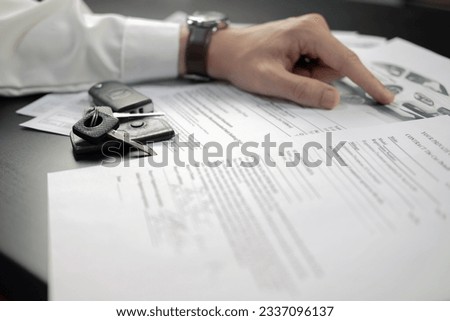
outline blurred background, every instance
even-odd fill
[[[348,1],[361,2],[367,2],[377,4],[382,4],[396,6],[403,6],[408,5],[428,7],[446,10],[450,10],[450,0],[350,0]]]

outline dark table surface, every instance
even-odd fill
[[[1,141],[0,170],[1,201],[0,207],[0,294],[9,299],[31,299],[38,300],[47,298],[47,173],[97,164],[95,160],[75,161],[72,154],[70,144],[67,137],[30,130],[17,126],[29,118],[15,113],[17,109],[37,99],[40,95],[12,98],[0,97],[0,137]],[[158,19],[164,18],[176,10],[191,12],[195,10],[217,10],[227,13],[232,21],[239,22],[258,23],[313,12],[321,13],[326,17],[332,30],[355,30],[361,33],[383,36],[389,38],[402,37],[450,58],[450,48],[445,31],[450,29],[450,12],[414,7],[391,7],[350,2],[318,0],[313,1],[299,0],[177,0],[173,1],[163,0],[85,0],[95,13],[110,12],[133,16]]]

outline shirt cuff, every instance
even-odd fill
[[[127,18],[122,49],[122,55],[121,80],[124,82],[137,82],[146,80],[166,78],[174,78],[178,76],[178,62],[180,35],[180,28],[179,24],[138,18]]]

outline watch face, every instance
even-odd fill
[[[222,13],[213,11],[208,11],[210,12],[195,12],[190,16],[188,18],[188,24],[194,24],[203,26],[208,27],[212,27],[216,26],[220,28],[221,28],[222,25],[226,25],[228,23],[228,19],[226,15]]]

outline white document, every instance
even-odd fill
[[[52,94],[48,94],[36,100],[22,108],[17,110],[16,113],[27,116],[35,117],[40,116],[49,112],[54,111],[62,111],[77,112],[82,113],[84,108],[90,105],[89,101],[88,92],[79,92],[77,93],[68,93]]]
[[[450,137],[450,117],[444,116],[428,119],[335,132],[332,141],[347,141],[339,153],[348,166],[341,166],[334,161],[332,166],[307,167],[301,164],[294,167],[260,165],[252,168],[237,166],[240,160],[236,158],[233,167],[218,167],[110,168],[98,167],[49,174],[49,287],[51,299],[64,300],[328,300],[435,300],[450,298]],[[297,150],[309,139],[325,145],[325,134],[295,139]],[[309,156],[315,159],[324,159],[323,150]],[[278,163],[284,158],[273,157]]]
[[[203,144],[212,141],[224,144],[232,141],[245,142],[252,141],[261,142],[265,134],[270,134],[273,139],[279,141],[291,140],[296,137],[328,131],[335,131],[349,128],[369,126],[399,121],[396,117],[386,113],[384,109],[362,104],[349,104],[344,102],[332,111],[313,108],[305,108],[290,102],[253,95],[242,91],[230,85],[222,84],[213,84],[197,86],[169,95],[154,98],[155,106],[158,110],[166,113],[166,117],[180,137],[181,141],[187,141],[189,135],[194,133],[196,140]]]
[[[51,94],[46,95],[41,98],[22,108],[16,111],[19,114],[35,117],[21,124],[21,126],[62,135],[69,135],[73,125],[76,122],[82,117],[84,110],[90,106],[89,98],[87,92],[81,92],[79,93]]]
[[[47,132],[67,136],[69,136],[72,127],[76,122],[82,118],[84,109],[90,107],[86,104],[84,108],[79,108],[72,110],[61,108],[61,110],[52,110],[45,113],[37,117],[31,119],[25,122],[20,124],[20,126]]]

